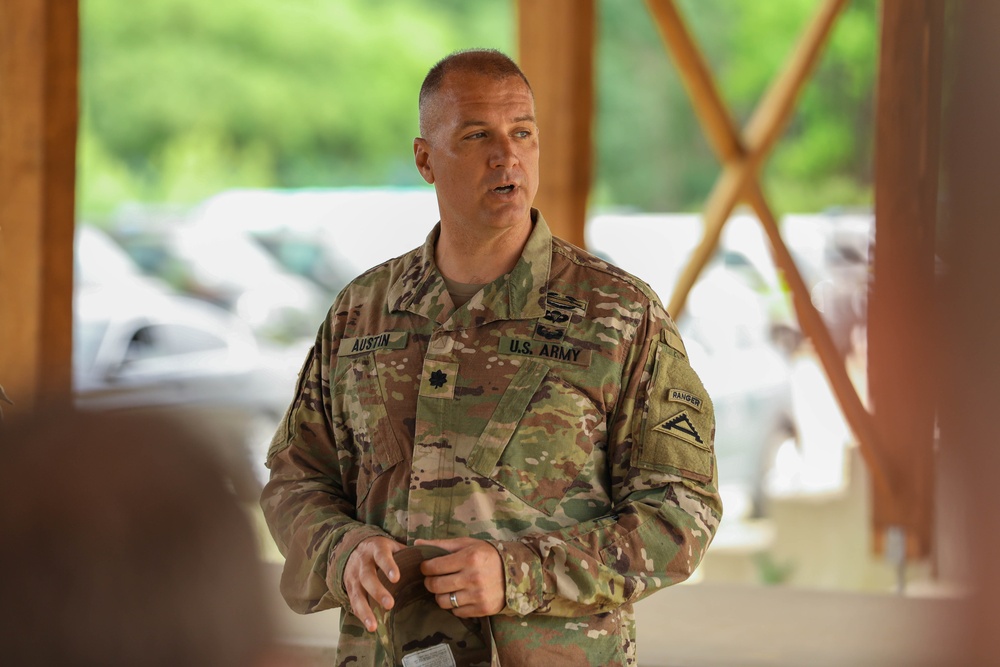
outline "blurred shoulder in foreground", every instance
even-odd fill
[[[18,419],[7,419],[0,434],[0,581],[0,654],[7,665],[199,666],[242,667],[261,665],[271,640],[255,540],[248,517],[231,492],[223,470],[201,432],[162,417],[124,413],[79,413],[64,405],[48,405]]]

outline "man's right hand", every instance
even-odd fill
[[[369,597],[386,610],[391,609],[394,603],[393,598],[379,580],[377,571],[381,570],[390,582],[398,582],[399,574],[393,554],[406,546],[388,538],[375,536],[365,539],[357,545],[348,560],[344,572],[344,586],[353,612],[371,633],[377,629],[377,622],[370,605]]]

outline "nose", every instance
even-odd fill
[[[518,160],[515,150],[515,145],[514,141],[511,137],[503,135],[497,135],[491,145],[490,160],[490,166],[496,168],[510,168],[517,164]]]

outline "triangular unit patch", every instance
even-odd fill
[[[681,440],[702,448],[706,449],[710,448],[703,440],[700,434],[689,417],[687,410],[680,413],[655,426],[653,430],[673,436]]]

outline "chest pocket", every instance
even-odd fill
[[[346,425],[351,431],[359,465],[356,497],[359,505],[365,498],[373,480],[389,468],[401,461],[403,457],[386,411],[385,398],[377,370],[374,352],[338,358],[337,371],[333,385],[339,393],[338,398],[343,407],[338,411],[349,421]]]
[[[526,358],[499,402],[489,423],[480,437],[469,459],[469,467],[479,474],[494,479],[527,504],[550,515],[555,511],[590,461],[596,433],[603,428],[603,421],[599,411],[589,399],[570,385],[551,373],[545,364]]]

